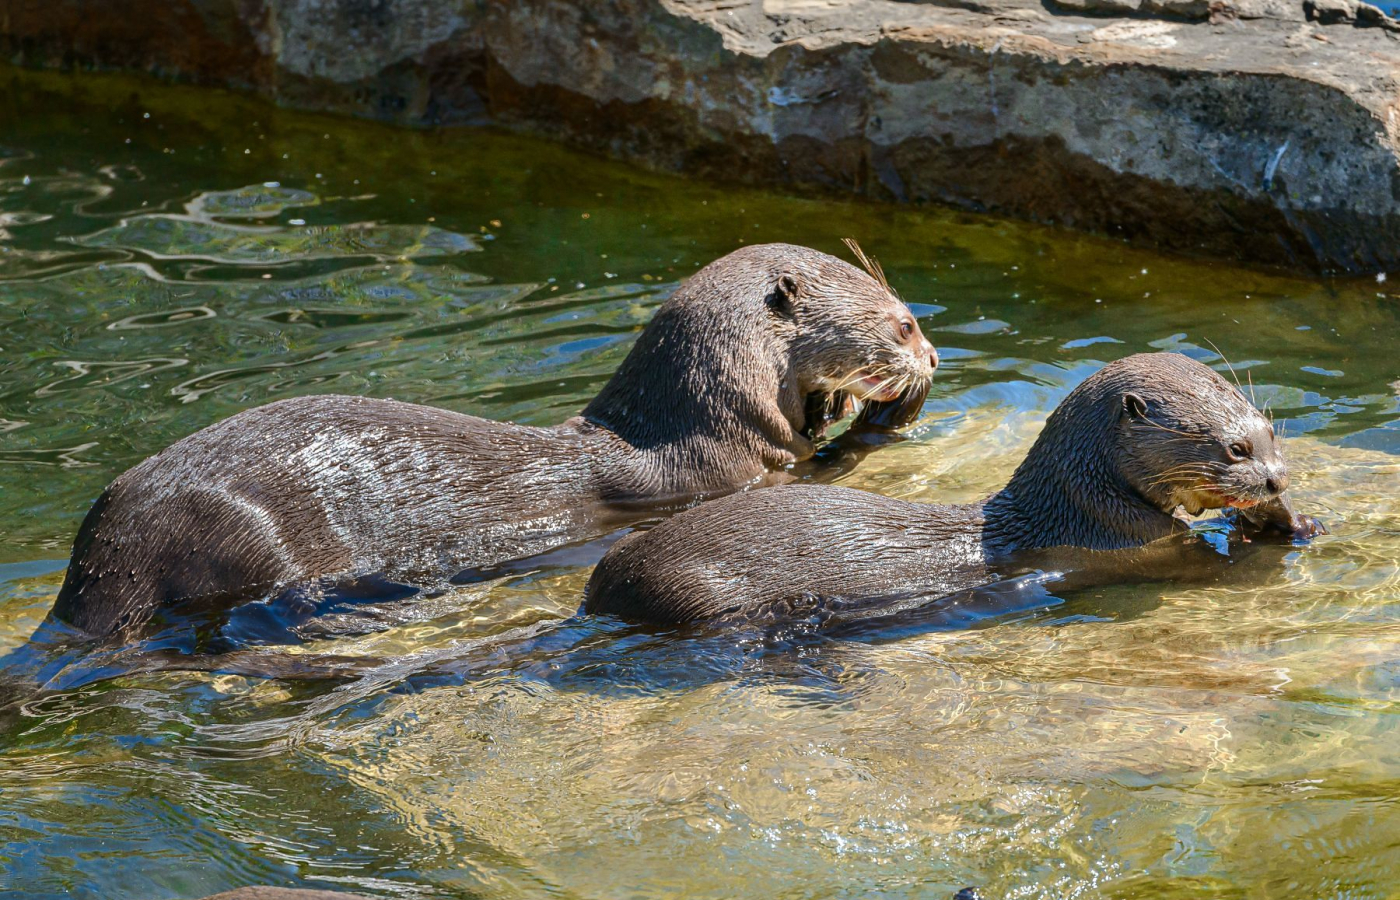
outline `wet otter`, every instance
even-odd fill
[[[458,570],[516,559],[596,533],[636,513],[637,504],[678,503],[733,490],[811,455],[833,397],[891,403],[925,394],[937,358],[908,309],[879,278],[825,254],[797,246],[773,244],[740,249],[698,271],[661,307],[611,380],[581,414],[555,427],[527,427],[401,402],[344,396],[314,396],[280,401],[243,412],[183,439],[118,477],[100,496],[81,526],[52,617],[93,637],[131,634],[160,610],[185,600],[221,608],[277,586],[370,572],[407,580],[441,578]]]
[[[931,599],[1037,568],[1084,569],[1110,561],[1118,572],[1139,575],[1152,567],[1147,557],[1083,553],[1141,548],[1187,529],[1174,510],[1241,509],[1257,526],[1309,537],[1321,526],[1293,512],[1286,495],[1288,469],[1271,425],[1237,390],[1209,368],[1179,353],[1138,354],[1110,364],[1078,386],[1050,416],[1040,436],[1005,488],[981,504],[950,506],[907,502],[835,486],[796,485],[709,502],[615,544],[597,566],[587,586],[584,611],[662,623],[789,615],[813,603],[920,595]]]

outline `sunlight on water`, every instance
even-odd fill
[[[1375,281],[1321,282],[1153,256],[1108,242],[942,212],[798,200],[653,176],[517,138],[480,132],[412,133],[276,110],[226,95],[0,71],[0,305],[0,648],[20,647],[53,603],[74,530],[96,493],[120,471],[209,422],[280,397],[328,391],[389,397],[540,424],[562,421],[592,397],[676,282],[742,242],[789,240],[834,252],[852,234],[880,259],[944,359],[923,414],[906,441],[869,456],[841,483],[918,501],[971,502],[1001,487],[1065,393],[1109,359],[1149,349],[1180,350],[1236,375],[1287,435],[1296,503],[1333,530],[1307,548],[1260,548],[1221,583],[1113,585],[971,629],[825,638],[656,632],[573,618],[597,543],[416,604],[384,605],[373,633],[292,648],[378,661],[360,678],[333,684],[180,673],[135,677],[35,697],[0,716],[0,891],[27,897],[193,897],[250,883],[297,884],[403,897],[943,897],[974,884],[989,898],[1392,897],[1400,880],[1400,452],[1400,301]]]

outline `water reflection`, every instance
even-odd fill
[[[469,236],[457,235],[429,226],[383,226],[361,222],[343,225],[270,227],[244,226],[172,216],[143,216],[125,220],[115,227],[74,239],[82,245],[95,248],[132,250],[156,259],[204,260],[223,263],[277,265],[285,262],[364,257],[374,260],[414,258],[457,253],[479,249]]]
[[[843,483],[909,499],[967,503],[1000,488],[1064,394],[1108,359],[1151,348],[1180,350],[1238,377],[1287,434],[1297,502],[1334,531],[1302,551],[1283,551],[1228,583],[1112,586],[1026,605],[1020,614],[974,623],[890,622],[844,633],[672,633],[573,618],[598,543],[487,574],[423,602],[376,607],[370,633],[294,649],[366,659],[368,670],[321,682],[168,672],[57,690],[0,713],[0,884],[24,897],[191,897],[254,882],[349,888],[383,896],[945,896],[974,883],[989,897],[1388,896],[1400,870],[1400,760],[1395,723],[1400,682],[1400,407],[1394,349],[1400,306],[1384,285],[1309,281],[1150,256],[1107,242],[941,212],[832,204],[677,182],[495,134],[409,133],[267,109],[237,98],[0,71],[0,321],[0,647],[19,646],[51,606],[77,520],[103,485],[123,469],[210,421],[280,397],[328,390],[427,402],[491,417],[552,424],[576,412],[618,364],[633,335],[683,276],[744,240],[784,239],[837,251],[846,234],[859,236],[937,339],[943,364],[911,440],[885,448],[842,476]]]
[[[209,306],[198,306],[130,316],[109,324],[107,328],[114,331],[165,327],[214,317],[218,314]]]
[[[189,364],[189,360],[182,358],[153,358],[116,362],[105,362],[70,360],[55,361],[54,366],[69,370],[70,374],[45,384],[35,390],[35,395],[42,397],[73,390],[82,390],[97,386],[108,386],[165,370],[182,367]]]

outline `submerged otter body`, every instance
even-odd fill
[[[937,358],[904,304],[879,280],[833,257],[792,245],[762,245],[739,250],[699,271],[663,305],[609,383],[580,415],[556,427],[527,427],[407,403],[340,396],[302,397],[248,410],[187,437],[118,477],[102,494],[82,524],[52,616],[95,637],[131,632],[164,607],[196,599],[229,603],[275,586],[370,572],[423,580],[525,556],[592,535],[637,511],[638,504],[681,503],[738,488],[813,453],[818,422],[808,422],[816,397],[847,395],[882,403],[925,392]]]
[[[1038,567],[1103,568],[1140,575],[1152,560],[1137,550],[1188,529],[1175,512],[1236,507],[1257,526],[1309,537],[1320,525],[1294,513],[1286,495],[1287,467],[1270,423],[1234,388],[1208,367],[1179,354],[1139,354],[1110,364],[1075,389],[1052,415],[1030,452],[1005,488],[983,503],[955,506],[907,502],[834,486],[794,485],[712,501],[616,543],[596,568],[586,590],[585,611],[661,623],[782,616],[824,599],[855,601],[914,594],[933,599]]]

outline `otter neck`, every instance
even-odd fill
[[[1114,550],[1140,546],[1169,535],[1179,528],[1179,522],[1143,497],[1123,476],[1116,448],[1120,439],[1117,407],[1106,398],[1076,398],[1072,396],[1054,412],[1030,452],[1005,487],[985,503],[984,545],[992,558],[1014,552],[1068,546],[1099,550]]]
[[[632,451],[608,462],[611,471],[604,472],[605,492],[625,500],[628,494],[678,494],[719,490],[738,486],[766,472],[810,455],[813,445],[801,435],[805,406],[796,374],[788,370],[790,353],[785,340],[751,309],[676,308],[669,305],[659,312],[607,385],[582,412],[584,423],[611,433]]]

